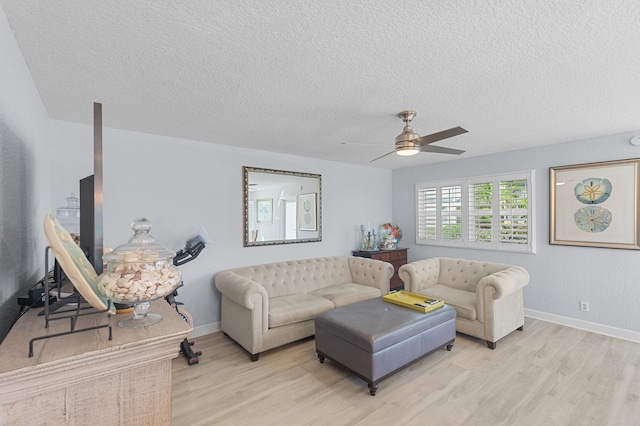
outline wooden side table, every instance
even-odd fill
[[[398,269],[403,265],[407,263],[407,248],[398,248],[396,249],[373,251],[364,251],[356,250],[352,252],[353,256],[360,257],[364,257],[391,263],[394,267],[394,274],[391,279],[390,284],[390,288],[393,289],[402,290],[404,286],[402,281],[398,275]]]
[[[78,319],[78,328],[109,323],[113,326],[113,339],[108,341],[108,329],[104,328],[36,341],[34,345],[34,357],[28,357],[29,339],[69,330],[69,322],[64,320],[50,322],[49,328],[45,328],[44,317],[38,315],[39,309],[32,309],[19,319],[0,346],[0,424],[23,425],[46,424],[105,425],[122,424],[140,424],[169,425],[171,421],[171,359],[179,355],[180,344],[188,335],[191,328],[163,298],[151,302],[151,311],[162,315],[163,320],[152,326],[134,329],[119,328],[117,324],[125,314],[108,317],[106,313],[83,316]]]

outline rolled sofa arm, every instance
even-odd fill
[[[414,293],[419,293],[421,290],[437,284],[440,273],[440,263],[439,258],[431,258],[405,264],[400,267],[398,274],[401,280],[403,281],[405,290]]]
[[[264,287],[247,278],[240,275],[232,271],[224,271],[217,274],[215,278],[215,285],[222,294],[239,305],[247,309],[254,309],[254,302],[256,299],[252,296],[259,294],[263,304],[267,304],[264,307],[264,312],[268,312],[268,296]]]
[[[494,291],[493,296],[493,300],[498,299],[510,294],[528,284],[530,277],[528,271],[521,267],[515,266],[511,266],[507,268],[489,275],[483,278],[479,281],[476,290],[476,294],[479,296],[485,294],[487,287],[493,287]]]
[[[378,260],[368,258],[348,256],[349,267],[353,282],[359,284],[377,288],[381,291],[382,295],[388,294],[390,290],[390,280],[394,273],[394,268],[392,264]]]

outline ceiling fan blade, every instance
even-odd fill
[[[426,145],[445,139],[456,136],[462,134],[469,132],[463,128],[459,127],[455,127],[450,129],[428,135],[420,137],[416,139],[422,146]]]
[[[369,161],[372,162],[382,158],[391,154],[395,153],[395,150],[392,151],[387,153],[372,160]]]
[[[466,151],[449,148],[429,145],[423,145],[421,149],[422,152],[440,153],[445,154],[450,154],[459,155],[465,152]]]

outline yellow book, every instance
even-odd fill
[[[383,300],[392,303],[419,311],[425,313],[432,311],[443,306],[444,306],[444,301],[427,297],[422,295],[412,293],[404,291],[397,291],[388,294],[382,297]]]

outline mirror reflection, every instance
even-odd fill
[[[321,175],[316,174],[248,167],[244,166],[243,171],[244,203],[244,246],[269,245],[321,241]]]

